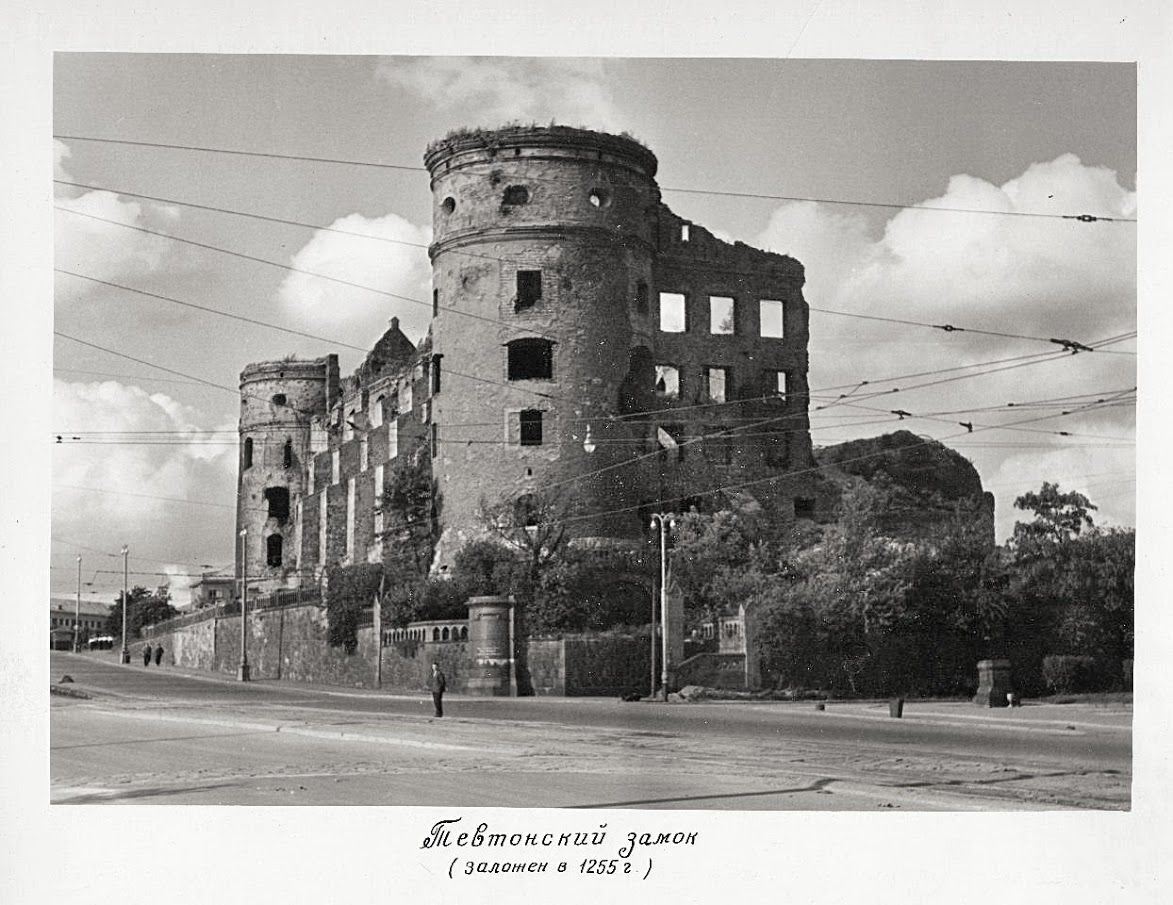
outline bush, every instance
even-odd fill
[[[343,646],[347,653],[353,653],[357,647],[357,629],[359,612],[374,605],[383,574],[382,566],[378,564],[357,564],[359,565],[333,567],[327,572],[326,599],[328,626],[328,643],[332,646]]]
[[[1071,693],[1109,690],[1115,683],[1104,661],[1085,655],[1049,655],[1043,659],[1043,678],[1047,687],[1056,693]]]

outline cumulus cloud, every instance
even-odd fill
[[[180,217],[177,207],[121,200],[115,193],[103,191],[84,191],[58,186],[56,194],[56,205],[64,210],[55,211],[55,259],[57,267],[102,280],[117,281],[160,270],[176,259],[176,244],[169,239],[140,231],[132,227],[162,230],[173,227]],[[59,140],[54,140],[55,178],[73,182],[64,165],[70,154],[69,147]],[[70,289],[84,293],[91,285],[75,280]]]
[[[371,335],[379,336],[390,316],[399,316],[403,331],[413,340],[425,333],[430,316],[430,267],[426,251],[431,231],[416,226],[394,213],[374,219],[353,213],[333,222],[328,230],[318,230],[294,256],[291,265],[299,271],[288,273],[279,290],[279,300],[306,328],[328,330],[344,339],[353,337],[357,344],[369,344]],[[360,286],[408,297],[416,302],[392,298]],[[321,274],[358,285],[351,286],[314,276],[309,273]]]
[[[1085,353],[1030,365],[1014,362],[962,372],[912,375],[1039,353],[1061,352],[1059,345],[836,315],[818,309],[1024,336],[1071,339],[1088,344],[1136,330],[1136,225],[1015,216],[1027,212],[1133,217],[1137,208],[1136,194],[1123,188],[1112,170],[1084,165],[1075,155],[1035,164],[1001,186],[967,175],[953,176],[942,196],[922,201],[920,207],[1001,211],[1003,216],[906,208],[879,226],[864,212],[811,203],[787,203],[775,210],[757,244],[798,258],[807,269],[805,295],[811,306],[811,405],[835,408],[811,414],[816,444],[882,432],[898,426],[941,438],[966,432],[959,424],[1005,425],[1030,415],[1008,403],[1114,390],[1135,386],[1136,359],[1125,354]],[[1076,487],[1082,474],[1106,469],[1090,467],[1097,449],[1073,444],[1134,434],[1134,411],[1127,407],[1084,416],[1050,419],[1031,429],[1087,433],[1085,440],[1039,434],[1047,448],[1012,452],[1024,434],[1004,430],[983,432],[982,444],[964,448],[987,482],[1020,487],[998,498],[999,537],[1013,524],[1012,497],[1049,479]],[[1108,522],[1131,523],[1132,497],[1117,493],[1104,510]],[[900,410],[933,417],[896,422],[891,413]],[[1114,461],[1132,460],[1130,448],[1107,456]],[[985,372],[941,385],[937,380]],[[836,397],[853,389],[850,404]],[[881,425],[863,425],[870,418],[881,418]]]
[[[395,85],[407,88],[445,109],[460,113],[461,122],[492,128],[511,121],[564,124],[616,132],[625,127],[604,77],[604,62],[596,60],[475,57],[433,57],[429,58],[398,58],[381,62],[378,75]]]
[[[140,388],[113,381],[79,383],[54,380],[53,425],[67,441],[53,446],[53,481],[52,522],[54,535],[85,548],[115,552],[125,543],[131,544],[131,568],[137,571],[159,571],[176,576],[171,589],[190,582],[177,576],[201,565],[181,562],[186,551],[223,548],[223,537],[231,538],[235,506],[236,425],[225,423],[213,429],[203,426],[201,413],[163,394],[150,394]],[[93,441],[106,440],[99,453]],[[76,435],[88,443],[68,440]]]

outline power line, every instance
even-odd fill
[[[989,336],[1043,342],[1058,345],[1071,353],[1096,351],[1093,347],[1070,339],[1052,338],[980,329],[949,324],[938,324],[898,318],[857,313],[810,306],[809,310],[813,312],[845,317],[936,329],[947,333],[962,332]],[[1115,351],[1110,354],[1136,354],[1134,353]]]
[[[668,186],[659,186],[661,192],[669,192],[755,199],[847,205],[901,210],[905,209],[941,212],[1072,220],[1079,222],[1136,222],[1136,218],[1114,217],[1086,214],[1064,214],[1044,212],[1006,211],[887,202],[841,199],[721,190],[700,189]],[[362,160],[330,158],[185,145],[59,134],[52,137],[66,141],[84,141],[142,147],[188,151],[328,164],[345,165],[413,172],[428,172],[425,167]]]

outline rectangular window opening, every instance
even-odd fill
[[[690,242],[690,224],[684,222],[681,226],[680,238],[682,242]]]
[[[536,304],[542,298],[542,275],[540,270],[519,270],[516,275],[517,285],[517,293],[515,305],[515,311],[520,311]]]
[[[796,518],[813,519],[815,515],[815,498],[796,497],[794,500],[794,512]]]
[[[673,398],[679,398],[679,369],[670,365],[655,365],[655,383],[654,388],[657,395],[662,397]]]
[[[288,487],[270,487],[265,490],[264,494],[268,507],[268,517],[273,518],[282,523],[288,519],[290,511],[290,496]]]
[[[660,304],[660,332],[675,333],[682,333],[687,331],[687,323],[685,297],[682,293],[661,292],[659,296]]]
[[[507,376],[509,380],[553,379],[553,344],[550,340],[535,338],[525,338],[510,342],[507,346]]]
[[[525,410],[519,413],[519,441],[521,446],[538,446],[543,444],[543,412],[539,410]]]
[[[784,338],[784,303],[778,300],[762,299],[760,303],[760,336],[764,338]]]
[[[708,367],[706,371],[706,396],[710,401],[722,403],[726,401],[729,387],[729,368]]]
[[[715,335],[734,335],[736,331],[735,326],[735,303],[733,297],[710,296],[710,334]]]

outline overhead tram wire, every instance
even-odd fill
[[[815,465],[809,468],[795,470],[738,483],[723,485],[710,489],[659,501],[660,505],[685,502],[685,500],[743,489],[806,474],[813,474],[824,470],[825,466]],[[554,520],[541,526],[564,525],[575,522],[638,511],[642,504],[577,515]],[[900,448],[901,452],[908,450],[967,436],[969,432],[960,432],[940,438],[927,438]],[[854,457],[837,461],[833,467],[890,455],[893,450],[878,450]],[[1008,425],[974,428],[982,431],[1004,429]],[[1024,424],[1041,419],[1034,418],[1020,420],[1014,424]]]
[[[211,251],[321,279],[424,307],[430,310],[434,308],[457,315],[505,327],[516,332],[551,339],[556,338],[551,335],[493,318],[462,310],[450,305],[435,305],[430,302],[325,274],[216,246],[131,224],[82,212],[66,206],[55,205],[56,209],[92,219]],[[373,239],[380,238],[356,233],[346,233]]]
[[[841,199],[664,186],[658,186],[662,192],[669,192],[779,201],[806,202],[890,209],[1070,220],[1086,223],[1097,222],[1136,223],[1136,218],[1082,214],[1065,214],[1031,211],[1008,211],[845,199]],[[304,162],[355,166],[379,169],[427,173],[427,167],[382,162],[253,151],[75,135],[55,134],[53,138],[64,141],[83,141],[140,147],[208,153]]]
[[[428,249],[427,245],[315,224],[179,200],[60,180],[53,180],[58,184],[98,191],[108,191],[120,195],[215,212],[346,235],[410,247]],[[1092,351],[1091,347],[1070,339],[1032,336],[997,332],[948,324],[939,324],[826,309],[808,305],[810,311],[827,314],[937,329],[947,332],[962,332],[1058,344],[1070,351]],[[172,235],[114,221],[107,222],[182,242],[298,272],[303,272],[296,268],[217,247],[182,239]],[[358,288],[381,293],[413,303],[431,307],[431,303],[389,293],[343,280],[335,280]],[[497,263],[512,263],[508,259],[455,249],[454,253],[493,261]],[[65,207],[60,208],[93,219],[103,219]],[[487,318],[487,320],[516,329],[506,322]],[[310,275],[328,279],[335,279],[322,274],[306,272]],[[1135,354],[1126,352],[1112,352],[1111,354]]]

